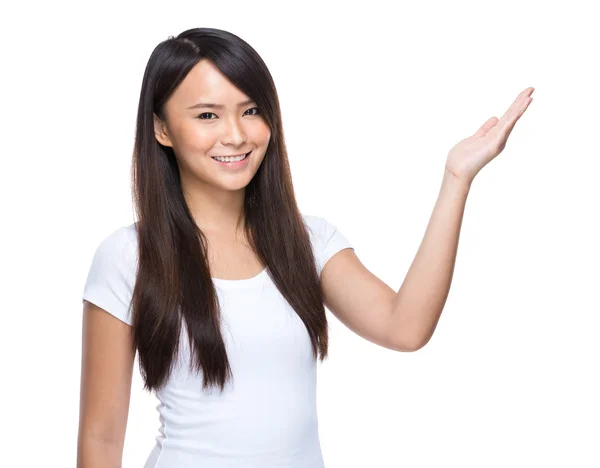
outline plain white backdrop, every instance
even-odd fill
[[[590,2],[546,3],[523,0],[498,2],[233,2],[229,1],[111,2],[33,2],[3,7],[0,33],[2,57],[1,273],[2,277],[1,384],[3,465],[12,467],[75,466],[79,403],[82,291],[93,253],[100,241],[117,228],[134,222],[130,191],[130,168],[136,111],[144,66],[158,42],[189,28],[205,26],[229,30],[249,42],[265,60],[278,88],[295,190],[302,212],[325,217],[351,241],[361,261],[397,291],[418,249],[439,191],[446,154],[455,143],[476,131],[490,116],[500,117],[521,90],[534,85],[533,102],[516,126],[503,153],[477,176],[467,202],[452,288],[436,332],[427,346],[415,353],[398,353],[377,346],[352,333],[328,311],[331,333],[330,359],[318,367],[318,412],[322,450],[327,467],[600,467],[600,388],[599,155],[598,27]],[[143,466],[160,426],[154,396],[145,393],[136,367],[124,453],[124,468]]]

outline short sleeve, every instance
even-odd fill
[[[97,248],[93,257],[84,288],[82,299],[92,303],[101,308],[125,323],[132,325],[130,309],[136,273],[136,266],[137,246],[135,242],[135,226],[121,227],[104,239]]]
[[[310,215],[303,215],[306,224],[309,228],[309,231],[317,265],[318,274],[320,275],[322,270],[329,259],[338,252],[344,249],[353,247],[349,241],[335,225],[331,224],[324,218]]]

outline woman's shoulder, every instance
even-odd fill
[[[137,246],[138,248],[137,238],[136,223],[121,226],[112,230],[102,238],[96,249],[94,256],[94,263],[98,262],[102,264],[115,264],[123,266],[135,267],[137,263]]]
[[[98,247],[100,249],[109,251],[116,254],[118,252],[123,253],[132,248],[137,247],[137,236],[136,223],[131,223],[133,224],[121,226],[110,231],[102,239]]]
[[[132,324],[129,309],[135,280],[137,265],[137,236],[135,223],[112,230],[109,234],[105,235],[97,247],[92,259],[85,284],[82,299],[95,304],[126,323]]]
[[[328,222],[326,218],[317,215],[311,214],[302,214],[305,224],[309,228],[309,232],[313,240],[321,241],[328,237],[332,232],[336,230],[336,226]]]
[[[304,221],[309,229],[309,234],[314,250],[320,271],[325,264],[334,254],[343,249],[348,248],[352,248],[350,241],[338,230],[336,225],[330,223],[324,217],[308,214],[303,214]]]
[[[328,222],[322,217],[316,215],[301,213],[305,224],[310,230],[312,234],[317,235],[321,232]]]

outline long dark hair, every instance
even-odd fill
[[[314,358],[326,359],[328,346],[328,328],[318,274],[308,232],[296,202],[284,139],[279,101],[273,79],[264,62],[251,46],[234,34],[213,28],[194,28],[161,42],[152,52],[145,70],[140,94],[132,168],[132,185],[135,208],[138,218],[136,229],[138,240],[138,270],[131,304],[133,317],[133,344],[139,354],[140,368],[147,390],[158,389],[166,383],[179,350],[179,340],[184,320],[194,370],[203,372],[203,389],[216,384],[223,390],[227,380],[233,377],[220,327],[220,308],[207,259],[207,240],[194,220],[183,196],[176,159],[171,147],[162,146],[155,138],[153,113],[162,119],[164,105],[192,68],[202,59],[208,59],[239,89],[255,101],[271,131],[271,137],[263,162],[246,189],[242,216],[248,241],[276,286],[304,323],[312,344]]]

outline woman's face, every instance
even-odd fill
[[[162,144],[173,148],[179,167],[182,184],[206,184],[214,188],[230,191],[244,189],[255,175],[265,155],[271,134],[268,126],[262,117],[257,105],[231,83],[210,61],[204,59],[195,65],[163,107],[165,120],[161,121],[155,115],[155,132],[157,140]],[[218,162],[214,157],[245,155],[251,153],[243,161],[230,163]]]

